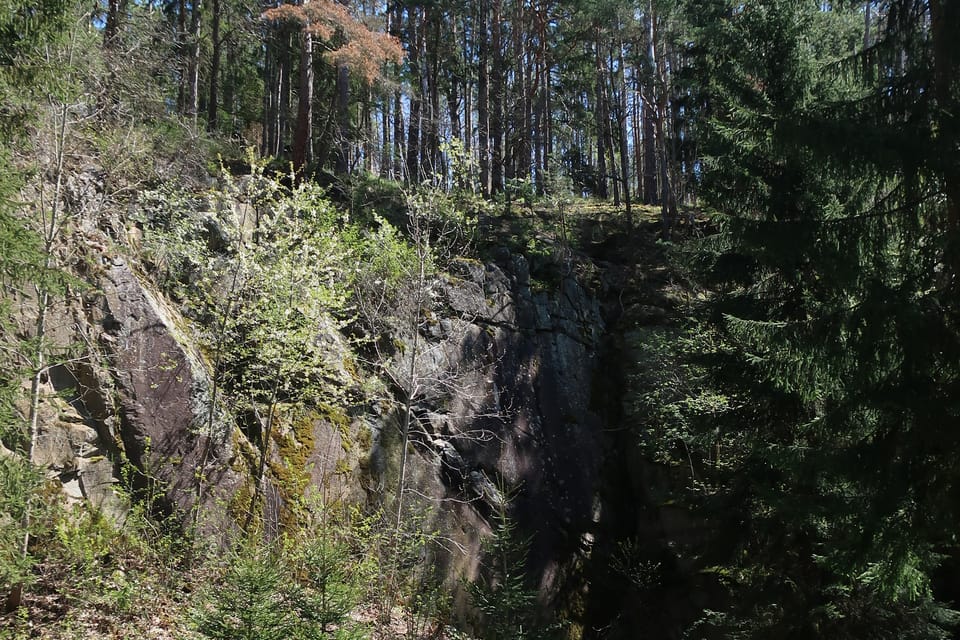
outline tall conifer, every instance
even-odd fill
[[[700,134],[705,161],[702,185],[707,198],[724,213],[720,232],[704,244],[714,257],[708,279],[723,292],[713,320],[733,348],[715,377],[728,394],[749,398],[735,418],[745,460],[729,484],[727,523],[737,531],[724,562],[738,578],[729,585],[741,597],[705,625],[764,638],[774,631],[805,637],[944,637],[949,613],[936,603],[930,577],[942,550],[957,547],[952,535],[959,486],[955,462],[960,446],[957,433],[960,344],[951,262],[946,252],[952,234],[947,215],[949,173],[938,150],[939,124],[951,109],[931,89],[931,42],[926,3],[892,3],[884,7],[886,31],[870,50],[862,50],[863,5],[839,3],[827,8],[816,3],[785,0],[769,3],[714,2],[689,12],[698,27],[696,42],[707,111]]]

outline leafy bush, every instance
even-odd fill
[[[405,287],[413,278],[418,260],[415,248],[409,244],[399,231],[385,219],[376,218],[377,227],[364,235],[360,255],[360,267],[357,273],[357,294],[369,300],[380,299],[391,307],[395,307],[403,296]]]
[[[395,226],[402,225],[406,211],[405,195],[402,184],[388,180],[384,180],[368,173],[355,174],[349,178],[350,200],[350,216],[355,223],[365,227],[376,226],[379,217],[385,219]]]
[[[469,254],[472,248],[476,244],[477,224],[476,212],[465,209],[456,197],[436,188],[424,187],[409,194],[406,199],[407,213],[407,230],[413,242],[426,244],[439,261]]]
[[[348,303],[353,275],[354,249],[338,228],[338,214],[317,192],[301,189],[281,204],[274,216],[263,224],[264,231],[259,242],[243,249],[234,266],[242,272],[242,289],[234,292],[236,299],[230,326],[226,328],[225,369],[240,373],[233,379],[244,389],[265,390],[279,379],[282,396],[291,400],[323,393],[323,378],[332,364],[326,361],[327,349],[321,334],[340,328],[352,313]],[[216,284],[210,281],[207,285],[212,292]],[[217,314],[228,313],[222,307]]]
[[[324,334],[340,328],[352,315],[350,299],[360,241],[355,228],[330,204],[319,187],[306,183],[290,192],[254,162],[254,174],[238,182],[224,172],[222,187],[210,193],[197,194],[171,189],[149,192],[142,198],[140,219],[145,228],[143,253],[162,289],[182,301],[184,312],[198,323],[204,343],[227,387],[239,396],[265,402],[276,385],[281,400],[293,402],[318,395],[329,397],[330,385],[323,383],[337,364],[328,362]]]

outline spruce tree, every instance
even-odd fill
[[[536,606],[537,590],[530,586],[525,567],[531,540],[522,536],[508,511],[508,503],[503,501],[493,515],[493,534],[483,544],[484,558],[482,574],[478,580],[467,585],[472,604],[482,616],[479,635],[486,640],[521,640],[548,637],[549,632],[537,618]]]
[[[60,0],[27,3],[19,0],[0,0],[0,155],[0,485],[3,495],[0,505],[0,597],[4,597],[3,611],[19,608],[24,584],[28,581],[31,562],[27,547],[31,506],[41,475],[29,464],[29,430],[15,407],[23,378],[29,376],[29,359],[12,320],[12,301],[31,285],[44,286],[52,275],[45,267],[41,238],[27,226],[20,211],[19,190],[23,181],[22,173],[11,160],[11,150],[22,138],[24,125],[34,114],[34,91],[53,80],[53,72],[35,52],[41,42],[53,40],[62,27],[67,11],[66,4]]]
[[[951,247],[955,240],[947,209],[952,161],[942,160],[944,129],[955,107],[955,87],[933,93],[932,41],[924,3],[891,3],[884,18],[884,38],[862,51],[862,6],[784,1],[765,3],[714,2],[691,10],[706,110],[699,136],[704,155],[703,193],[722,213],[721,232],[701,245],[712,257],[703,281],[722,293],[709,312],[728,346],[715,377],[726,394],[747,399],[727,426],[738,431],[744,460],[728,479],[720,524],[736,534],[704,555],[724,566],[733,600],[703,620],[699,629],[767,638],[774,632],[797,637],[945,637],[950,613],[936,602],[930,577],[942,551],[953,548],[958,488],[956,465],[960,346]],[[943,53],[955,68],[956,52]]]

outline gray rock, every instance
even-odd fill
[[[465,549],[479,548],[478,532],[490,531],[493,516],[506,504],[513,511],[525,535],[532,535],[532,572],[545,572],[542,586],[547,600],[560,589],[563,572],[546,571],[546,559],[570,567],[578,562],[583,536],[596,528],[595,500],[603,482],[604,436],[599,417],[591,411],[592,386],[604,325],[598,300],[572,276],[564,278],[558,291],[531,293],[528,261],[504,249],[497,252],[495,265],[466,260],[455,261],[451,276],[438,283],[443,308],[438,330],[422,335],[417,359],[418,427],[425,434],[411,463],[420,468],[409,476],[415,493],[434,503],[438,521],[455,520],[458,526],[443,530]],[[389,463],[376,467],[383,475],[369,484],[393,487]],[[372,458],[382,462],[392,458],[379,447],[391,447],[389,438],[376,441]],[[405,363],[413,356],[411,340],[403,350]]]
[[[231,468],[233,421],[218,401],[212,409],[212,384],[209,371],[180,329],[184,322],[121,260],[116,259],[98,283],[101,294],[88,302],[85,315],[86,331],[100,350],[97,359],[74,366],[74,374],[81,384],[83,404],[97,423],[101,438],[115,437],[127,458],[144,476],[165,486],[164,500],[170,509],[185,516],[195,514],[202,530],[226,536],[237,527],[226,511],[234,492],[244,481],[243,475]],[[86,486],[100,486],[106,483],[102,467],[87,468],[94,477]],[[204,481],[200,487],[196,478],[202,473]]]

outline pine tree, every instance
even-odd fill
[[[235,556],[220,578],[201,593],[196,606],[191,613],[191,620],[197,631],[205,637],[215,640],[285,640],[294,636],[297,626],[297,617],[290,602],[293,591],[281,563],[281,559],[262,549],[253,546]]]

